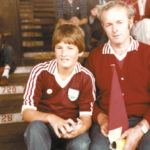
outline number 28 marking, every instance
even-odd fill
[[[1,121],[0,122],[4,123],[9,122],[10,122],[14,119],[13,118],[12,114],[5,114],[1,115]]]

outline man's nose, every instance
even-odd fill
[[[112,27],[112,29],[113,33],[117,32],[118,28],[117,29],[117,25],[114,24]]]

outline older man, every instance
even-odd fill
[[[150,148],[150,108],[150,97],[149,93],[150,85],[150,46],[146,45],[135,40],[130,36],[130,31],[132,27],[133,23],[134,13],[134,9],[123,2],[117,1],[108,2],[108,3],[102,7],[99,13],[99,17],[102,23],[102,25],[109,39],[109,41],[105,44],[96,48],[95,50],[92,50],[88,58],[87,66],[92,72],[95,76],[97,85],[100,95],[97,99],[94,108],[94,112],[93,117],[95,122],[92,127],[91,132],[92,143],[91,144],[90,150],[109,150],[108,130],[109,110],[109,105],[111,92],[112,80],[112,76],[111,65],[115,66],[122,94],[122,99],[124,99],[127,115],[129,123],[129,128],[122,133],[120,137],[122,139],[126,139],[124,150],[134,150],[138,147],[138,150],[149,150]],[[118,108],[118,115],[120,112]]]

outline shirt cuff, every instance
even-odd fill
[[[85,115],[89,115],[92,116],[92,112],[90,111],[80,111],[79,114],[79,116]]]
[[[30,109],[37,110],[37,107],[28,105],[23,105],[21,111],[21,115],[25,109]]]

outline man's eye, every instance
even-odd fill
[[[124,23],[121,21],[116,22],[119,24],[120,24]]]
[[[112,25],[110,24],[106,24],[105,27],[110,27]]]

